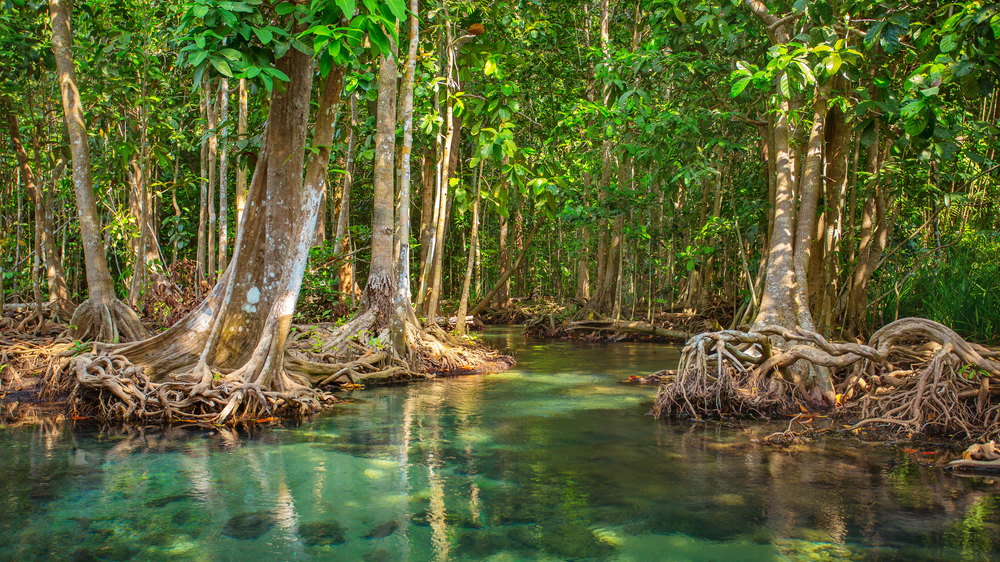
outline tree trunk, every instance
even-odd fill
[[[222,76],[220,80],[219,101],[219,120],[222,125],[221,142],[219,152],[219,188],[218,245],[218,271],[224,271],[227,266],[228,232],[228,144],[229,128],[228,124],[229,86],[228,78]]]
[[[242,229],[237,236],[234,252],[228,269],[202,304],[167,331],[143,342],[121,348],[119,352],[144,369],[151,381],[178,381],[173,388],[184,391],[185,399],[172,401],[175,407],[205,400],[212,401],[205,416],[220,423],[232,418],[258,416],[273,409],[278,401],[308,405],[314,403],[307,376],[286,366],[284,349],[311,244],[330,152],[324,149],[311,156],[305,182],[302,175],[313,69],[311,58],[292,48],[275,66],[289,77],[284,89],[273,91],[267,129],[252,180]],[[336,96],[327,94],[334,79],[329,76],[318,114],[314,143],[332,138],[332,106]]]
[[[413,94],[415,83],[415,73],[419,42],[419,0],[410,0],[410,34],[406,65],[399,105],[403,127],[403,138],[397,175],[399,192],[397,207],[398,222],[395,236],[396,244],[394,254],[396,269],[396,288],[390,334],[393,348],[397,355],[403,357],[406,351],[405,325],[408,320],[417,325],[412,302],[410,283],[410,239],[411,229],[410,210],[411,188],[411,163],[413,124]]]
[[[92,185],[88,142],[82,107],[76,81],[72,50],[72,31],[69,5],[66,0],[49,0],[53,47],[72,157],[74,184],[87,272],[88,298],[74,313],[68,333],[73,339],[95,339],[101,341],[132,341],[145,338],[146,332],[134,311],[117,299],[107,265],[95,197]]]
[[[466,331],[466,316],[475,256],[475,250],[478,246],[479,215],[480,199],[480,185],[482,177],[483,163],[480,161],[476,178],[473,200],[473,215],[468,257],[462,291],[456,316],[457,318],[455,331],[460,335],[464,335]]]
[[[246,202],[247,190],[247,172],[246,157],[240,157],[238,163],[236,179],[236,191],[237,236],[241,225]],[[243,142],[247,141],[247,92],[246,79],[242,78],[239,81],[238,102],[239,106],[237,127],[238,141]]]
[[[444,123],[446,130],[441,160],[438,164],[440,171],[440,178],[438,182],[438,198],[439,212],[435,214],[437,219],[430,279],[428,283],[430,288],[427,300],[425,313],[428,323],[434,324],[440,299],[441,284],[443,273],[443,260],[448,196],[450,189],[450,178],[452,153],[454,149],[455,129],[453,88],[455,57],[455,50],[452,45],[453,37],[450,19],[446,15],[445,22],[446,67],[444,74],[446,78]]]
[[[351,247],[349,225],[353,176],[357,137],[358,116],[356,96],[352,93],[350,97],[350,108],[351,114],[344,168],[345,172],[337,221],[336,240],[334,252],[339,255],[348,255]],[[344,259],[338,273],[340,290],[353,298],[357,298],[357,293],[352,260]]]
[[[36,203],[35,217],[36,229],[40,230],[41,242],[46,268],[50,303],[62,302],[61,308],[70,303],[70,295],[61,264],[56,254],[54,237],[52,233],[52,221],[49,213],[51,205],[46,203],[46,198],[42,197],[42,203],[39,207],[37,203],[42,194],[41,185],[37,182],[30,164],[28,155],[21,141],[17,117],[6,106],[8,131],[22,177],[29,194]],[[65,166],[64,161],[60,158],[53,173],[53,182],[57,182]],[[50,194],[55,188],[54,184]]]
[[[208,173],[207,202],[208,202],[207,227],[206,277],[210,283],[214,283],[218,276],[218,270],[216,266],[216,237],[217,219],[215,203],[215,195],[217,175],[218,145],[219,101],[212,91],[211,80],[206,86],[208,125],[209,132],[207,161]]]
[[[497,294],[500,291],[504,284],[519,267],[541,225],[544,221],[544,216],[538,219],[527,238],[523,249],[517,257],[513,265],[504,270],[495,284],[493,288],[469,313],[470,316],[475,316],[481,313]]]
[[[371,265],[365,291],[368,309],[375,312],[374,330],[378,332],[388,327],[392,313],[393,290],[395,282],[395,273],[393,252],[394,200],[394,170],[397,67],[393,53],[383,53],[380,58],[379,73],[376,144],[373,181],[374,185]]]

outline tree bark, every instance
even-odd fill
[[[395,283],[395,263],[393,254],[394,198],[394,171],[397,67],[393,53],[383,53],[380,57],[378,91],[378,109],[376,117],[376,145],[374,167],[374,192],[371,264],[365,294],[369,310],[373,310],[376,314],[374,328],[377,332],[388,327],[392,313],[393,290]]]
[[[76,78],[72,53],[72,31],[69,5],[66,0],[49,0],[52,35],[52,47],[56,61],[59,83],[72,157],[73,181],[75,191],[87,272],[88,300],[75,311],[68,334],[75,339],[95,339],[101,341],[132,341],[145,338],[146,332],[134,311],[117,299],[105,256],[95,197],[92,186],[88,140]]]
[[[455,331],[459,334],[464,335],[466,331],[466,315],[467,309],[475,257],[475,251],[478,246],[478,242],[480,195],[480,185],[482,178],[483,163],[480,161],[474,189],[473,202],[473,216],[471,228],[471,233],[468,256],[465,275],[463,283],[462,292],[460,297]]]
[[[216,264],[216,237],[217,219],[215,203],[215,195],[217,176],[218,145],[219,101],[212,91],[211,80],[206,87],[208,126],[209,131],[207,160],[208,172],[207,203],[208,201],[207,228],[206,279],[213,284],[218,277],[218,270]]]
[[[411,228],[410,211],[411,189],[411,164],[413,125],[413,95],[415,83],[415,74],[419,43],[419,0],[410,0],[410,37],[399,107],[403,131],[402,145],[397,173],[398,191],[397,215],[398,219],[395,237],[394,255],[396,271],[396,283],[393,312],[390,333],[393,349],[400,358],[406,354],[405,326],[407,321],[417,324],[412,302],[410,282],[410,240]]]
[[[227,266],[228,236],[228,179],[229,127],[228,123],[229,87],[228,78],[223,75],[220,79],[219,102],[219,119],[222,126],[221,141],[219,149],[219,196],[218,237],[218,271],[224,271]]]
[[[237,169],[235,193],[236,195],[236,214],[237,234],[241,225],[246,202],[247,190],[247,171],[246,158],[240,156]],[[238,101],[239,107],[238,112],[237,133],[239,141],[247,141],[247,110],[248,108],[246,79],[242,78],[239,80]]]
[[[190,401],[206,395],[226,405],[214,420],[221,423],[233,418],[258,415],[273,407],[273,399],[267,399],[266,392],[278,393],[283,400],[310,400],[309,377],[285,367],[284,349],[311,244],[329,158],[328,149],[312,155],[303,181],[303,167],[313,71],[312,59],[293,48],[275,66],[290,78],[282,91],[273,91],[267,129],[253,176],[243,221],[244,227],[238,234],[231,262],[210,295],[199,306],[170,329],[146,341],[121,348],[119,352],[144,369],[152,381],[176,380],[185,384]],[[332,138],[332,104],[337,96],[328,94],[333,80],[329,76],[317,117],[316,139]]]

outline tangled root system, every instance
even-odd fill
[[[103,300],[89,299],[77,307],[73,315],[67,335],[73,339],[85,341],[91,340],[112,343],[139,341],[149,336],[136,313],[124,303],[117,299]]]
[[[102,419],[230,423],[306,415],[338,400],[331,392],[337,386],[375,385],[439,376],[501,371],[513,364],[513,359],[481,346],[452,341],[439,330],[437,335],[422,330],[416,325],[406,323],[407,357],[395,356],[387,346],[387,328],[375,333],[376,320],[374,312],[368,311],[341,326],[326,324],[296,327],[282,350],[265,350],[238,369],[221,369],[200,361],[188,370],[154,381],[145,368],[129,359],[127,346],[95,345],[93,350],[77,354],[64,366],[62,379],[72,386],[71,403],[78,413]]]
[[[852,343],[832,343],[813,331],[767,327],[758,332],[723,331],[700,334],[690,339],[684,347],[676,378],[661,386],[651,414],[659,416],[717,417],[727,415],[743,415],[760,418],[791,415],[825,406],[810,399],[810,374],[815,367],[828,368],[836,381],[837,416],[854,421],[853,429],[874,425],[894,432],[953,435],[980,440],[1000,435],[1000,365],[995,351],[966,341],[946,326],[921,318],[904,318],[890,324],[873,334],[867,345]],[[789,345],[783,348],[772,347],[767,336],[779,336]]]

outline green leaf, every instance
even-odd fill
[[[861,144],[866,148],[868,148],[875,144],[878,138],[878,129],[875,121],[871,120],[863,130],[860,139]]]
[[[940,49],[942,53],[948,53],[954,50],[957,46],[957,34],[953,32],[945,35],[941,38]]]
[[[684,14],[679,8],[675,7],[674,6],[673,11],[673,12],[678,21],[682,24],[686,24],[686,18]]]
[[[258,38],[262,44],[266,45],[270,43],[273,39],[273,34],[269,30],[265,29],[253,28],[253,32]]]
[[[405,2],[404,0],[386,0],[389,9],[393,16],[395,16],[396,20],[401,22],[405,20],[406,11]]]
[[[884,33],[881,39],[881,45],[885,52],[890,55],[893,55],[897,53],[900,45],[899,38],[903,31],[903,30],[900,26],[893,24],[887,25]]]
[[[734,83],[731,88],[731,96],[736,97],[740,95],[745,89],[750,82],[752,78],[743,78]]]
[[[290,80],[286,74],[279,70],[275,68],[268,68],[263,70],[264,71],[274,77],[282,81],[287,82]]]
[[[921,112],[920,114],[914,116],[906,121],[905,128],[906,133],[912,136],[918,135],[926,129],[928,124],[928,120],[925,113]]]
[[[387,56],[391,56],[391,52],[389,40],[382,30],[380,26],[371,26],[369,29],[369,37],[374,45],[378,48],[380,54]]]
[[[212,64],[220,74],[227,77],[232,78],[233,74],[228,62],[222,59],[213,57],[210,60]]]
[[[346,20],[350,21],[354,17],[356,9],[356,4],[355,0],[336,0],[336,4],[342,11]]]
[[[837,73],[841,65],[842,61],[840,56],[836,53],[832,53],[825,61],[825,67],[829,75],[833,75]]]
[[[866,49],[871,49],[876,42],[878,42],[884,29],[888,22],[878,22],[872,26],[867,33],[864,39],[864,44]]]
[[[961,90],[964,96],[969,99],[977,99],[980,95],[978,79],[976,75],[970,73],[965,75],[960,78]]]
[[[980,24],[988,20],[1000,12],[1000,4],[993,3],[987,5],[980,9],[974,17],[972,21],[976,24]]]
[[[896,25],[900,27],[905,30],[909,30],[910,21],[906,15],[902,14],[895,14],[890,17],[888,21],[892,24]]]
[[[235,49],[231,48],[225,48],[221,50],[220,49],[219,54],[232,61],[236,61],[241,60],[242,56],[240,52]]]
[[[295,11],[296,5],[292,3],[288,2],[278,3],[275,9],[278,15],[284,16],[290,14]]]
[[[779,80],[779,89],[782,95],[787,99],[791,99],[792,95],[790,81],[787,73],[784,73]]]

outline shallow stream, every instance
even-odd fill
[[[618,380],[676,365],[678,349],[654,344],[591,344],[523,339],[514,328],[493,328],[484,336],[500,348],[514,350],[519,364],[506,373],[355,392],[350,403],[304,423],[237,431],[201,428],[83,430],[52,423],[0,429],[0,560],[114,560],[243,561],[260,560],[461,561],[465,560],[752,561],[805,560],[1000,560],[1000,484],[980,478],[963,478],[917,464],[902,450],[830,439],[786,450],[753,445],[751,438],[774,428],[740,430],[709,424],[661,422],[645,416],[656,389],[619,384]]]

